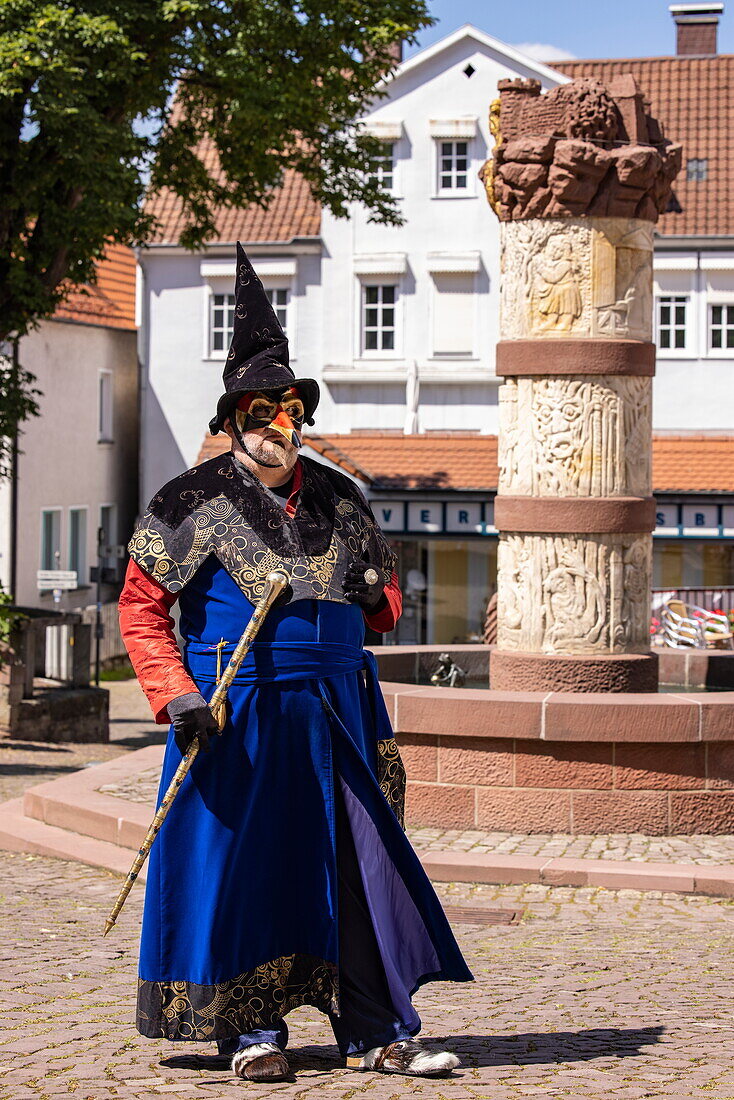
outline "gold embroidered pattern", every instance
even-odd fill
[[[275,959],[237,977],[215,985],[205,985],[182,981],[157,982],[138,979],[137,1028],[143,1035],[174,1040],[209,1041],[246,1033],[256,1028],[266,1028],[275,1025],[291,1010],[307,1003],[324,1012],[335,1011],[338,1005],[338,970],[333,964],[311,956],[294,954]]]
[[[406,774],[395,739],[391,738],[378,741],[377,776],[380,787],[403,830],[405,826],[404,818],[405,812]]]
[[[249,600],[254,603],[262,596],[267,573],[275,569],[285,571],[290,579],[293,599],[307,598],[345,602],[343,587],[344,574],[348,560],[368,558],[380,568],[385,582],[389,582],[394,563],[394,557],[372,517],[361,510],[349,499],[340,499],[336,505],[331,540],[323,553],[278,554],[253,529],[236,505],[223,493],[199,504],[196,490],[184,488],[179,497],[195,500],[196,506],[174,530],[167,528],[152,512],[147,512],[132,536],[128,548],[132,558],[170,592],[175,593],[183,589],[209,554],[214,554]],[[223,477],[229,472],[225,466],[216,472]],[[279,516],[270,523],[287,522]]]

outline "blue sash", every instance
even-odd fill
[[[393,735],[389,718],[380,689],[376,658],[371,652],[348,644],[320,642],[274,642],[267,644],[253,644],[232,682],[232,686],[255,686],[273,683],[286,683],[311,679],[320,680],[361,671],[365,672],[365,685],[374,723],[377,740],[390,739]],[[228,642],[221,647],[221,658],[216,654],[219,647],[188,641],[184,648],[184,659],[187,669],[198,684],[216,684],[218,667],[224,670],[235,649],[235,643]]]

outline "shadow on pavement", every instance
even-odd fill
[[[33,742],[25,741],[20,739],[16,740],[8,738],[1,741],[0,746],[3,750],[8,749],[14,749],[28,752],[61,753],[68,753],[73,752],[77,743],[73,743]]]
[[[485,1067],[494,1066],[577,1062],[606,1057],[637,1057],[642,1053],[641,1048],[660,1042],[665,1028],[661,1025],[653,1027],[628,1029],[593,1029],[575,1032],[523,1033],[515,1035],[453,1035],[440,1038],[431,1037],[430,1046],[439,1045],[457,1053],[465,1065]]]
[[[322,1046],[288,1047],[287,1052],[289,1063],[294,1075],[304,1070],[319,1071],[326,1075],[336,1069],[344,1067],[336,1046],[326,1044]],[[175,1055],[162,1059],[159,1064],[169,1069],[223,1071],[229,1071],[231,1059],[214,1054],[190,1054]],[[218,1083],[214,1077],[209,1082],[205,1079],[198,1079],[197,1084]]]
[[[143,735],[124,737],[116,737],[109,742],[113,745],[127,747],[135,749],[148,747],[152,745],[162,745],[166,743],[167,735],[167,726],[166,729],[160,732],[156,731]]]
[[[79,765],[68,765],[53,763],[46,765],[27,763],[22,764],[11,763],[9,764],[0,764],[0,776],[23,775],[40,775],[50,772],[54,774],[75,772],[79,770]]]

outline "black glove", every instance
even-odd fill
[[[194,738],[198,737],[200,749],[206,752],[210,747],[209,734],[219,734],[219,728],[203,696],[197,691],[180,696],[167,704],[168,715],[173,725],[175,742],[183,756],[187,753]]]
[[[347,568],[343,588],[346,599],[351,603],[357,603],[367,611],[374,611],[383,600],[385,584],[380,575],[367,561],[356,561],[349,564]],[[378,579],[373,583],[368,583],[365,579],[365,573],[369,570],[376,574]]]

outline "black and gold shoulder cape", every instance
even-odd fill
[[[291,582],[290,600],[311,599],[345,602],[343,583],[347,565],[354,560],[363,561],[376,569],[385,583],[389,582],[396,559],[361,492],[350,478],[309,458],[301,458],[302,478],[295,516],[290,517],[276,499],[251,472],[229,453],[209,460],[176,477],[155,494],[137,526],[128,547],[132,559],[171,593],[181,591],[208,557],[214,554],[250,601],[255,602],[263,592],[265,576],[274,568],[285,571]]]

